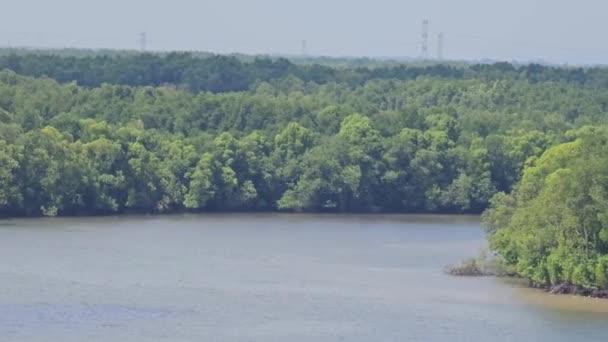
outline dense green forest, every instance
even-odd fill
[[[316,63],[317,59],[303,60],[304,64],[295,64],[284,58],[244,58],[240,56],[228,56],[185,53],[145,54],[124,53],[91,55],[67,52],[63,55],[16,53],[0,53],[0,69],[9,69],[21,75],[37,77],[46,76],[62,83],[76,81],[80,86],[97,87],[105,83],[134,86],[156,86],[173,85],[179,88],[195,92],[206,91],[215,93],[249,91],[259,83],[283,79],[291,76],[303,81],[319,84],[340,83],[354,88],[376,80],[415,80],[420,77],[432,77],[459,80],[467,79],[490,80],[524,80],[532,83],[545,82],[565,82],[591,86],[608,86],[608,70],[603,68],[564,68],[544,66],[535,64],[517,66],[507,63],[469,65],[449,64],[412,65],[408,64],[388,65],[364,60],[351,62],[361,67],[333,67]],[[328,62],[319,58],[317,62]]]
[[[539,158],[533,158],[528,161],[522,180],[511,194],[497,194],[492,201],[492,208],[483,215],[489,229],[491,245],[517,273],[529,279],[537,286],[546,286],[566,284],[576,285],[585,289],[608,289],[608,127],[598,127],[587,127],[567,133],[567,142],[551,148]]]
[[[0,95],[0,216],[105,214],[129,212],[156,213],[190,211],[286,210],[356,212],[482,212],[496,193],[511,193],[526,164],[553,146],[571,141],[573,132],[585,126],[607,124],[608,90],[599,86],[608,80],[604,69],[565,69],[531,65],[518,67],[505,63],[492,65],[359,68],[334,68],[318,65],[296,65],[284,59],[254,59],[251,63],[224,56],[199,57],[178,53],[161,55],[61,56],[38,54],[9,54],[0,56]]]

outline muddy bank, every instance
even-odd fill
[[[463,261],[458,265],[447,266],[444,271],[451,276],[468,277],[491,277],[521,278],[520,276],[504,267],[503,265],[495,260],[481,259],[472,258]],[[573,295],[593,298],[608,299],[608,289],[597,289],[568,284],[550,285],[537,285],[530,281],[527,285],[531,288],[542,290],[551,295]]]
[[[597,298],[608,299],[608,290],[604,289],[597,289],[587,288],[580,286],[573,285],[567,284],[561,284],[559,285],[547,286],[543,288],[548,293],[554,295],[573,295],[589,297],[593,298]]]

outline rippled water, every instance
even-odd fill
[[[476,254],[485,239],[475,217],[283,215],[187,215],[189,216],[19,220],[0,221],[0,341],[387,341],[608,341],[608,301],[562,296],[549,296],[514,283],[491,278],[456,278],[443,275],[442,267]]]

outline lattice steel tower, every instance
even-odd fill
[[[422,57],[424,60],[428,59],[428,31],[429,21],[425,19],[422,24]]]
[[[141,32],[140,35],[139,46],[140,44],[140,52],[142,52],[142,53],[146,51],[146,42],[147,44],[146,32]]]
[[[438,34],[437,47],[437,57],[439,60],[443,60],[444,58],[444,33],[442,32]]]

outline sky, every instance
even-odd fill
[[[310,55],[388,57],[421,57],[422,19],[429,19],[429,57],[437,57],[437,36],[442,31],[445,37],[444,55],[447,59],[468,60],[544,61],[565,64],[608,64],[608,1],[604,0],[302,0],[176,0],[169,1],[138,0],[0,0],[2,15],[0,22],[0,46],[60,47],[138,49],[140,32],[146,32],[147,50],[196,50],[220,53],[275,54],[297,55],[302,53],[302,41],[306,39],[306,53]]]

